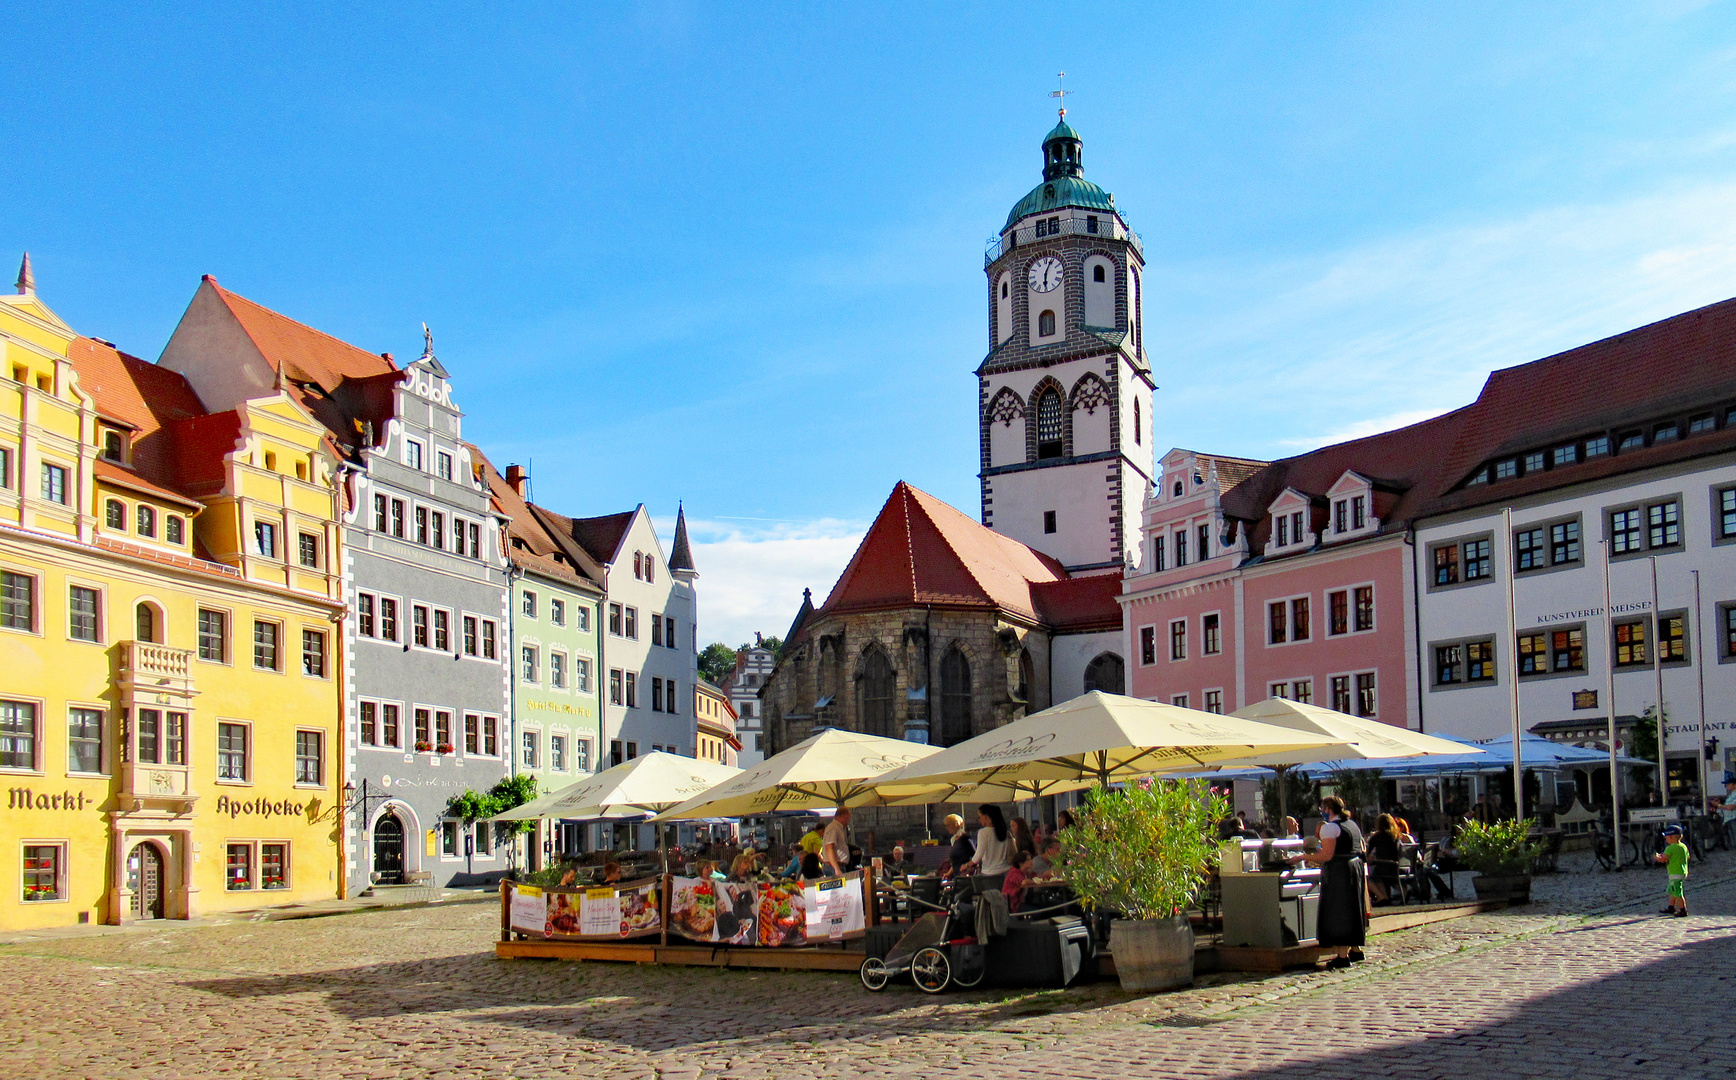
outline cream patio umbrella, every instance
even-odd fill
[[[615,819],[657,814],[740,774],[742,770],[728,765],[656,751],[618,765],[554,792],[547,793],[491,819],[495,821],[519,821],[546,818],[588,819]]]
[[[911,742],[829,728],[693,798],[659,814],[655,820],[662,821],[716,817],[740,817],[784,811],[877,804],[883,801],[873,793],[873,783],[878,777],[939,752],[937,748]]]
[[[885,802],[916,803],[979,799],[992,802],[1031,798],[1156,773],[1209,767],[1219,761],[1236,760],[1264,752],[1289,753],[1331,744],[1330,738],[1234,717],[1197,711],[1093,690],[1077,698],[1023,718],[922,759],[879,779],[873,787]]]

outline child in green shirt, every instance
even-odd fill
[[[1666,865],[1668,876],[1668,905],[1660,913],[1684,918],[1688,914],[1685,896],[1685,884],[1688,873],[1689,850],[1683,841],[1683,829],[1677,825],[1670,825],[1663,831],[1667,843],[1664,851],[1655,856],[1655,862]]]

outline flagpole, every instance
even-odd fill
[[[1516,625],[1515,574],[1514,566],[1515,548],[1511,506],[1503,509],[1505,547],[1502,564],[1505,569],[1506,602],[1505,606],[1506,628],[1509,647],[1509,693],[1511,717],[1511,734],[1513,754],[1512,777],[1515,819],[1524,817],[1523,793],[1522,734],[1520,710],[1519,663],[1519,649]]]
[[[1696,759],[1699,781],[1698,788],[1702,806],[1710,787],[1708,763],[1706,752],[1707,740],[1707,723],[1705,705],[1705,666],[1696,657],[1694,664],[1698,679],[1699,717],[1699,741]],[[1694,588],[1694,608],[1693,649],[1698,653],[1701,647],[1702,631],[1700,577],[1698,569],[1692,571]]]
[[[1617,746],[1617,712],[1616,707],[1613,648],[1615,640],[1610,575],[1612,541],[1606,538],[1599,543],[1604,556],[1603,561],[1604,609],[1606,625],[1604,649],[1606,653],[1605,673],[1608,714],[1608,734],[1609,772],[1611,799],[1611,824],[1615,871],[1622,870],[1620,817],[1619,778]]]
[[[1654,645],[1652,653],[1657,701],[1656,711],[1657,747],[1657,807],[1667,806],[1667,736],[1664,709],[1663,669],[1660,649],[1661,641],[1661,619],[1659,613],[1659,599],[1656,555],[1649,558],[1650,563],[1652,594],[1652,613]]]

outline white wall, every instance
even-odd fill
[[[694,647],[695,589],[679,582],[668,570],[663,549],[647,514],[642,510],[635,517],[608,572],[608,585],[601,626],[605,669],[600,675],[605,719],[605,745],[598,754],[606,761],[612,740],[635,741],[640,756],[650,751],[654,745],[675,746],[680,754],[693,755],[696,733],[693,699],[697,670]],[[638,672],[636,708],[609,704],[610,672],[616,669]],[[609,633],[610,605],[617,603],[638,609],[638,640]],[[676,713],[652,711],[652,678],[677,680]],[[652,644],[652,614],[671,615],[678,620],[678,645],[674,648]],[[653,582],[634,578],[632,559],[634,551],[653,553],[657,563]]]
[[[1106,561],[1110,549],[1107,463],[1101,461],[1082,464],[1066,465],[1000,475],[992,478],[994,529],[1070,565],[1089,565]],[[1057,533],[1043,533],[1043,512],[1051,510],[1057,513]]]
[[[1051,640],[1052,701],[1057,704],[1071,699],[1084,692],[1084,673],[1089,664],[1102,653],[1111,652],[1122,657],[1125,672],[1130,669],[1129,658],[1125,650],[1125,634],[1119,629],[1086,634],[1057,635]]]
[[[1116,267],[1114,261],[1103,255],[1094,255],[1086,258],[1083,265],[1084,322],[1087,326],[1113,328],[1117,326],[1115,293],[1116,289]],[[1104,268],[1105,282],[1099,283],[1094,280],[1094,270],[1097,266]]]
[[[1013,298],[1011,294],[1013,286],[1011,271],[1000,274],[995,284],[995,298],[996,328],[995,341],[997,345],[1003,343],[1014,333]]]

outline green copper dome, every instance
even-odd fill
[[[1071,139],[1077,141],[1082,141],[1076,131],[1062,119],[1057,124],[1044,138],[1044,144],[1059,138]]]
[[[1076,207],[1114,212],[1111,196],[1095,184],[1082,179],[1082,140],[1076,130],[1066,123],[1064,116],[1043,139],[1044,180],[1014,206],[1003,228],[1003,232],[1023,217],[1065,207]]]

